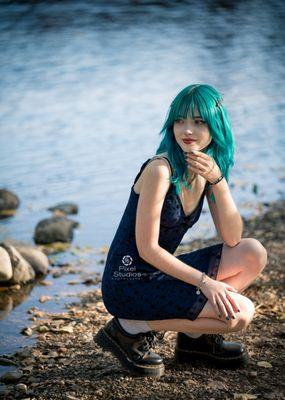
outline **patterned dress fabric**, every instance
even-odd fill
[[[161,271],[141,258],[136,245],[135,232],[136,213],[139,196],[134,190],[135,184],[148,162],[156,158],[163,158],[167,160],[172,171],[170,161],[166,157],[156,156],[144,162],[134,181],[127,204],[109,250],[102,279],[102,295],[105,306],[109,313],[119,318],[142,320],[156,320],[180,318],[195,320],[208,300],[203,293],[196,294],[196,287]],[[175,186],[171,183],[162,207],[160,224],[159,245],[173,255],[184,235],[198,220],[201,213],[205,195],[206,186],[196,207],[189,215],[185,215],[179,196],[175,193]],[[205,248],[175,256],[186,264],[204,272],[213,279],[217,277],[223,244],[219,243]]]

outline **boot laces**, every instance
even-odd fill
[[[163,339],[165,333],[164,332],[160,332],[151,331],[147,332],[143,335],[143,340],[141,345],[140,348],[143,351],[147,351],[151,349],[157,342]]]
[[[220,334],[213,334],[213,339],[216,344],[222,344],[223,340],[224,340],[224,336]]]

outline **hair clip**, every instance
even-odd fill
[[[220,107],[222,104],[223,98],[220,98],[216,100],[216,107]]]

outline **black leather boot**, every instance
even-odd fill
[[[226,342],[221,334],[203,334],[197,338],[192,338],[180,332],[178,332],[175,350],[175,361],[179,363],[190,363],[196,360],[205,360],[218,367],[225,367],[232,368],[241,367],[247,365],[249,361],[249,358],[245,348],[240,343],[234,342]]]
[[[110,351],[130,373],[139,376],[159,377],[163,375],[164,369],[163,359],[149,349],[159,340],[161,339],[161,333],[157,333],[153,331],[133,335],[126,332],[119,323],[118,319],[115,317],[108,321],[105,327],[100,329],[94,337],[94,341],[102,348],[107,351]]]

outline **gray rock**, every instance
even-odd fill
[[[58,210],[68,215],[69,214],[78,214],[78,207],[75,203],[71,203],[63,202],[62,203],[58,203],[57,205],[48,208],[49,211],[56,211]]]
[[[18,207],[20,202],[18,196],[14,193],[11,191],[4,189],[0,189],[0,218],[3,218],[8,217],[15,214],[15,211]]]
[[[8,253],[4,248],[0,246],[0,282],[3,281],[7,281],[12,278],[13,273],[11,261]]]
[[[72,220],[70,220],[64,217],[50,217],[52,218],[45,219],[39,222],[36,227],[35,231],[34,238],[35,243],[40,244],[50,244],[56,242],[63,242],[68,243],[72,241],[73,237],[73,229],[78,227],[78,223]]]
[[[26,327],[22,329],[20,333],[23,335],[27,336],[31,336],[33,334],[33,330],[29,327]]]
[[[5,366],[16,366],[17,364],[12,360],[8,358],[2,357],[0,357],[0,365]]]
[[[17,246],[16,248],[25,259],[33,268],[37,276],[38,275],[46,275],[48,271],[49,264],[49,260],[47,256],[40,250],[31,246]]]
[[[15,388],[17,391],[22,392],[27,392],[28,388],[26,387],[28,386],[22,383],[20,383],[16,385]]]
[[[14,383],[21,379],[23,374],[22,371],[18,370],[12,370],[14,371],[9,371],[4,374],[1,376],[0,377],[0,381],[6,383]]]
[[[29,281],[35,278],[35,272],[31,265],[24,259],[15,247],[6,245],[5,243],[0,243],[0,246],[4,247],[4,249],[8,252],[12,266],[13,273],[12,277],[9,282],[10,283],[24,283]]]

